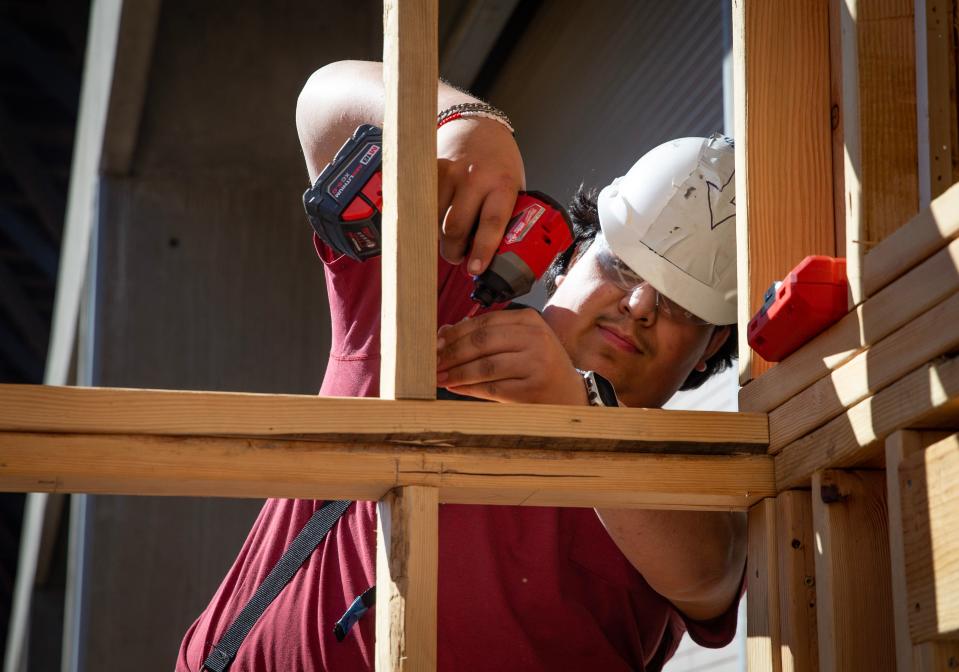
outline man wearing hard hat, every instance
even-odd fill
[[[597,195],[581,190],[571,206],[576,241],[553,265],[547,282],[552,293],[544,309],[492,311],[468,320],[470,280],[458,264],[478,275],[491,260],[525,179],[522,160],[504,114],[441,83],[438,104],[441,119],[455,105],[458,114],[437,129],[441,242],[437,384],[456,393],[503,402],[660,406],[679,389],[693,387],[729,364],[735,345],[735,215],[733,145],[723,137],[676,139],[652,150]],[[659,670],[687,632],[703,646],[723,646],[733,638],[745,563],[745,519],[736,513],[442,505],[439,511],[438,670]],[[261,670],[370,670],[373,665],[373,625],[366,590],[375,583],[375,502],[354,502],[267,606],[239,629],[234,624],[289,546],[324,503],[310,500],[269,500],[214,599],[186,634],[176,670],[224,669]],[[321,394],[371,397],[379,392],[379,261],[355,262],[317,246],[326,267],[334,340]],[[312,76],[300,97],[296,119],[311,181],[359,123],[382,124],[382,75],[379,64],[344,62],[324,67]]]

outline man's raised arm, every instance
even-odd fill
[[[445,124],[437,130],[440,242],[440,252],[449,262],[458,263],[468,255],[471,273],[477,274],[486,268],[502,237],[519,189],[526,187],[523,163],[518,147],[509,130],[498,121],[478,116],[469,116]],[[311,182],[358,126],[365,123],[382,126],[384,111],[382,64],[373,62],[343,61],[326,65],[311,76],[299,96],[296,114],[297,129]],[[437,112],[461,103],[478,102],[474,97],[440,81],[438,89]]]

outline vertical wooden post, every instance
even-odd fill
[[[959,434],[954,433],[903,459],[899,472],[906,584],[908,597],[909,631],[913,645],[936,639],[959,639],[959,519]]]
[[[438,73],[437,0],[384,0],[384,64],[385,106],[383,147],[382,286],[381,368],[380,397],[395,399],[435,399],[436,339],[437,225],[437,176],[435,123]]]
[[[917,11],[924,5],[925,12],[924,21],[925,33],[917,36],[917,46],[924,46],[924,53],[917,53],[917,59],[924,58],[926,68],[916,69],[920,77],[925,73],[925,81],[917,81],[917,89],[925,89],[925,100],[928,113],[928,148],[919,146],[919,156],[929,163],[927,172],[920,165],[920,175],[928,176],[928,186],[920,183],[921,207],[927,206],[926,198],[933,199],[940,195],[959,178],[956,172],[959,168],[959,122],[955,97],[957,81],[955,46],[953,42],[954,21],[956,16],[956,0],[927,0],[917,4]],[[919,123],[924,125],[927,120],[920,118]]]
[[[926,642],[916,645],[913,649],[912,670],[916,672],[954,672],[959,669],[959,641],[945,641],[943,642]]]
[[[905,561],[902,534],[901,494],[899,487],[899,466],[904,458],[922,448],[918,432],[902,430],[895,433],[885,440],[890,555],[897,669],[900,672],[909,672],[912,668],[912,643],[909,635],[908,616],[908,596],[905,575]]]
[[[733,40],[736,160],[738,285],[740,344],[740,382],[744,384],[770,366],[752,354],[745,339],[747,322],[762,304],[764,291],[809,254],[833,254],[835,249],[832,191],[831,125],[828,0],[733,0]]]
[[[909,219],[918,209],[918,172],[916,107],[914,0],[844,0],[840,7],[843,100],[842,111],[845,158],[846,254],[852,306],[866,299],[861,277],[862,258],[871,248]]]
[[[377,672],[431,672],[436,669],[437,634],[438,492],[436,488],[421,486],[407,486],[391,491],[378,505],[377,553],[376,646],[375,659]]]
[[[879,471],[829,471],[813,474],[812,502],[816,549],[817,620],[820,669],[824,672],[842,672],[846,670],[895,670],[895,651],[884,475]]]
[[[435,122],[438,70],[438,0],[384,0],[384,76],[385,98],[383,156],[383,218],[381,364],[380,393],[384,399],[435,399],[437,262],[437,176]],[[438,495],[436,488],[404,487],[389,494],[380,504],[378,514],[377,563],[376,669],[380,672],[433,671],[436,665],[436,614]]]
[[[776,499],[768,498],[750,508],[748,515],[747,540],[747,662],[749,672],[781,672],[780,646],[779,565],[777,555],[777,530]]]
[[[902,495],[899,478],[899,467],[905,459],[946,435],[945,433],[901,430],[887,438],[885,443],[890,554],[896,652],[898,672],[907,672],[913,669],[913,646],[909,631],[909,602],[905,570],[906,563],[903,538]]]
[[[781,493],[776,499],[779,573],[781,648],[783,672],[810,672],[818,669],[818,651],[816,621],[816,601],[814,547],[811,498],[809,491],[794,490]]]

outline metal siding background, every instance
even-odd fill
[[[544,2],[505,65],[490,92],[491,102],[510,113],[525,158],[529,188],[544,190],[562,200],[571,195],[581,180],[598,187],[626,171],[642,153],[672,138],[723,131],[723,5],[721,1],[609,0],[585,4],[576,0],[551,0]]]

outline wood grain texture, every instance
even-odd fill
[[[903,537],[902,501],[899,482],[899,468],[903,460],[922,450],[927,446],[945,436],[940,432],[923,432],[911,430],[900,430],[889,436],[885,443],[885,454],[889,534],[895,640],[898,672],[911,672],[913,664],[913,646],[909,631],[909,603],[905,572],[905,555]]]
[[[785,446],[826,423],[850,407],[894,382],[910,371],[942,354],[956,350],[959,343],[959,294],[958,292],[862,352],[824,378],[769,413],[770,437],[770,452],[776,454]]]
[[[953,426],[959,416],[959,357],[944,357],[914,371],[883,390],[857,404],[821,428],[786,446],[776,457],[777,489],[781,491],[807,484],[815,471],[825,468],[838,468],[854,466],[880,455],[884,439],[895,431],[906,427],[923,428],[937,428]]]
[[[780,621],[782,668],[783,672],[811,672],[818,669],[818,652],[816,614],[816,589],[814,551],[815,544],[812,521],[811,496],[809,490],[790,490],[779,494],[776,499],[778,560],[779,564]]]
[[[437,192],[436,136],[435,127],[438,69],[437,0],[385,0],[384,5],[384,64],[385,106],[383,147],[382,278],[381,368],[380,393],[384,399],[435,399],[436,380]]]
[[[779,280],[808,254],[835,254],[832,193],[832,136],[830,120],[829,8],[826,0],[799,3],[786,0],[735,0],[733,4],[733,46],[736,144],[737,238],[740,334],[745,335],[748,321],[761,305],[763,294],[772,282]],[[752,354],[744,337],[740,339],[740,379],[742,384],[770,367]]]
[[[913,647],[912,671],[917,672],[953,672],[959,668],[959,641],[947,641],[943,642],[924,642]]]
[[[782,672],[782,663],[780,653],[781,638],[780,629],[780,608],[779,573],[776,501],[772,498],[765,498],[749,509],[747,529],[747,579],[749,586],[747,593],[747,665],[750,672]]]
[[[928,150],[929,170],[929,190],[931,198],[936,198],[957,180],[955,170],[959,163],[959,121],[957,117],[956,92],[957,81],[955,44],[954,39],[956,8],[956,0],[925,0],[925,46],[928,107],[929,146]]]
[[[768,412],[780,406],[832,371],[843,365],[864,349],[880,340],[959,290],[959,241],[953,241],[948,246],[872,296],[830,328],[795,352],[769,372],[741,389],[739,395],[739,407],[741,411]]]
[[[959,235],[959,185],[954,185],[931,203],[929,208],[925,209],[867,254],[863,261],[863,283],[869,297],[948,244]]]
[[[376,590],[377,594],[376,621],[375,669],[379,672],[431,672],[436,670],[437,626],[438,527],[438,497],[436,488],[420,486],[407,486],[390,491],[378,504],[377,527]]]
[[[184,436],[0,433],[0,490],[145,495],[231,497],[272,497],[377,500],[393,487],[412,485],[437,487],[442,501],[451,503],[556,506],[601,506],[743,510],[755,501],[774,492],[772,461],[768,456],[703,456],[518,449],[456,448],[440,443],[415,444],[356,441],[341,442]]]
[[[905,573],[909,602],[909,630],[913,644],[941,638],[959,639],[959,435],[953,434],[902,460],[899,470],[899,484],[902,501],[902,517]]]
[[[846,0],[841,7],[844,144],[845,148],[846,234],[846,254],[852,306],[860,304],[868,295],[863,280],[863,256],[873,247],[894,232],[918,211],[918,158],[917,154],[914,9],[912,0]]]
[[[594,450],[633,449],[666,452],[763,453],[768,440],[765,416],[760,414],[512,404],[468,403],[456,401],[388,401],[364,398],[334,398],[310,396],[11,385],[0,385],[0,431],[242,436],[253,437],[309,437],[320,440],[382,442],[396,444],[542,448],[559,450],[574,446]]]
[[[894,636],[884,475],[879,471],[863,471],[847,472],[830,470],[816,473],[813,478],[812,506],[816,543],[815,555],[819,665],[822,672],[840,672],[848,670],[895,670]]]

